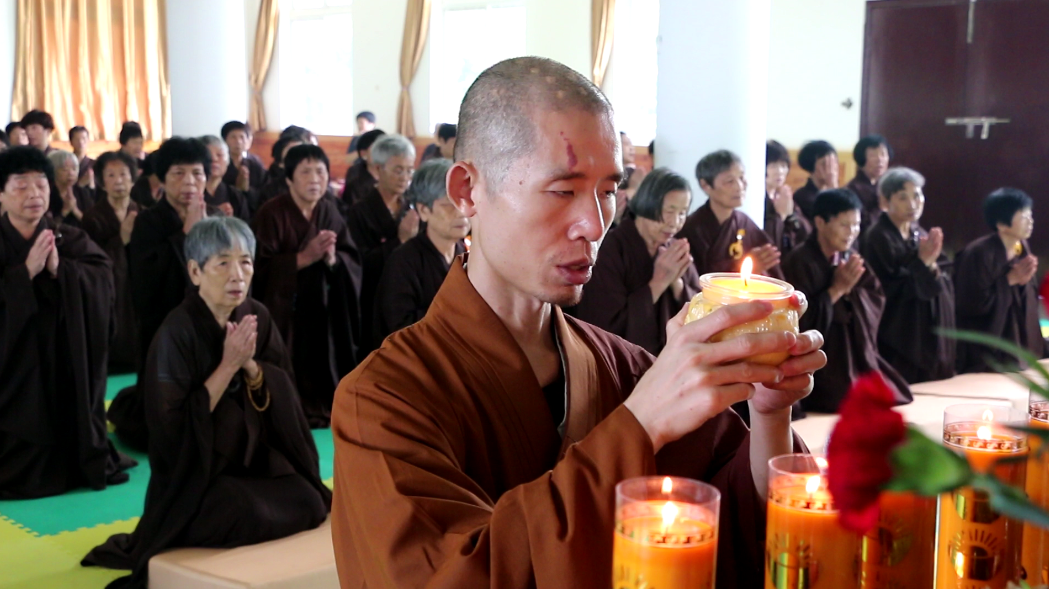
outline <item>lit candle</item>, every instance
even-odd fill
[[[842,528],[838,521],[838,514],[826,485],[825,464],[810,455],[791,454],[773,458],[769,463],[770,468],[766,541],[766,589],[809,589],[814,587],[841,588],[855,587],[857,582],[857,557],[860,541],[859,535]]]
[[[1022,561],[1029,582],[1033,584],[1049,584],[1049,530],[1028,524],[1024,526]],[[1036,457],[1035,455],[1040,446],[1040,438],[1030,437],[1031,457],[1027,465],[1026,491],[1031,501],[1043,509],[1049,509],[1049,456]],[[1029,400],[1030,426],[1039,429],[1049,429],[1049,402],[1032,391]]]
[[[936,499],[932,497],[922,497],[911,493],[893,492],[883,492],[879,501],[880,515],[877,526],[864,535],[861,541],[860,558],[860,588],[865,589],[924,589],[933,586],[934,572],[936,522]]]
[[[1002,516],[991,509],[987,493],[966,487],[941,496],[936,589],[967,589],[971,587],[1005,589],[1010,581],[1017,582],[1021,577],[1022,523]],[[973,469],[979,472],[993,472],[1003,482],[1021,487],[1025,484],[1026,462],[998,463],[1003,458],[1028,453],[1026,435],[1008,428],[1008,424],[1027,425],[1026,413],[1006,406],[954,405],[944,411],[944,443],[966,457]]]
[[[745,334],[784,331],[798,333],[800,318],[807,308],[807,302],[803,293],[795,291],[792,285],[783,281],[750,273],[754,264],[749,257],[744,260],[740,273],[720,273],[706,274],[700,277],[701,292],[694,297],[690,303],[685,324],[706,316],[724,306],[760,300],[769,301],[775,310],[765,319],[741,325],[722,331],[710,339],[715,342],[729,340]],[[789,352],[756,355],[748,360],[753,362],[772,365],[778,365],[789,358]]]
[[[716,564],[718,519],[720,494],[714,487],[694,480],[672,477],[640,477],[621,482],[617,487],[616,531],[614,536],[613,583],[615,587],[666,589],[714,589]]]

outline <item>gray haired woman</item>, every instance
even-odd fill
[[[90,188],[77,185],[79,174],[79,161],[74,153],[63,150],[53,150],[46,155],[54,169],[54,180],[51,186],[50,211],[56,221],[80,228],[83,215],[95,204],[94,193]]]
[[[247,296],[254,271],[255,238],[246,224],[237,218],[211,217],[196,223],[186,237],[184,247],[189,274],[196,289],[164,321],[150,349],[142,383],[152,472],[143,515],[133,534],[116,534],[85,558],[85,564],[134,570],[129,586],[145,586],[150,557],[173,546],[228,548],[267,541],[311,529],[326,520],[332,494],[320,480],[317,450],[298,400],[284,344],[265,307]]]

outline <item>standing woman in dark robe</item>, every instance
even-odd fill
[[[348,167],[345,179],[344,189],[341,198],[349,207],[362,200],[375,189],[377,178],[370,165],[370,152],[372,145],[386,133],[380,129],[372,129],[357,138],[356,145],[357,159]]]
[[[878,190],[878,182],[888,169],[893,150],[885,138],[879,135],[871,135],[863,138],[857,143],[853,151],[853,157],[858,167],[856,176],[846,186],[858,196],[863,204],[863,210],[861,220],[861,247],[869,228],[875,224],[883,212],[882,203]]]
[[[212,158],[211,171],[205,190],[205,202],[210,206],[216,207],[227,216],[234,216],[246,222],[250,221],[250,212],[245,194],[238,189],[225,183],[223,179],[230,165],[230,160],[228,147],[225,142],[213,135],[207,135],[199,138],[208,148]]]
[[[954,285],[949,274],[951,264],[942,252],[944,235],[939,226],[927,231],[918,224],[926,201],[923,193],[924,177],[913,169],[899,167],[891,169],[881,176],[878,187],[881,200],[880,210],[885,211],[868,231],[862,251],[869,267],[879,278],[885,293],[885,307],[878,332],[878,345],[881,355],[910,383],[947,379],[955,374],[956,348],[955,341],[936,334],[936,329],[953,329],[955,325]]]
[[[90,133],[85,127],[77,125],[70,129],[68,134],[70,143],[74,154],[77,157],[79,166],[78,185],[91,189],[95,189],[95,180],[93,168],[95,160],[88,156],[87,151],[87,147],[90,141]]]
[[[794,248],[804,243],[811,231],[811,226],[795,204],[793,191],[786,182],[791,163],[789,154],[785,147],[777,141],[771,140],[766,144],[766,192],[764,225],[763,229],[773,244],[779,249],[782,256],[789,254]]]
[[[97,170],[94,174],[101,188],[98,201],[83,217],[83,228],[111,259],[115,292],[114,331],[109,362],[110,372],[134,372],[139,367],[138,336],[137,318],[130,297],[128,247],[139,210],[138,206],[130,199],[130,191],[136,171],[136,161],[122,152],[105,152],[96,161]]]
[[[97,490],[129,480],[123,470],[135,464],[127,458],[124,463],[107,440],[104,405],[111,316],[114,296],[111,263],[103,251],[80,229],[57,225],[48,214],[50,163],[40,150],[32,147],[15,147],[0,153],[0,267],[0,499],[30,498],[54,495],[85,486]]]
[[[881,371],[893,391],[897,403],[904,404],[912,400],[908,384],[878,352],[878,330],[885,306],[885,296],[877,276],[866,267],[864,259],[852,249],[858,236],[862,204],[854,193],[845,188],[821,192],[814,205],[814,232],[803,246],[796,249],[785,259],[783,267],[786,280],[807,296],[810,306],[799,322],[801,330],[818,330],[825,338],[826,367],[814,375],[813,393],[801,402],[805,411],[835,413],[855,379],[871,371]]]
[[[254,223],[259,245],[254,297],[271,309],[275,324],[288,343],[298,389],[309,425],[317,428],[329,426],[334,390],[341,378],[357,365],[361,317],[358,305],[361,276],[360,258],[348,231],[332,200],[324,197],[329,177],[329,163],[323,149],[312,145],[299,145],[288,151],[285,161],[288,191],[265,204],[255,216]]]
[[[747,186],[744,167],[738,156],[728,150],[720,150],[704,156],[696,166],[696,176],[700,186],[708,198],[707,202],[689,216],[677,237],[687,239],[698,275],[714,272],[738,272],[745,257],[752,257],[755,273],[781,278],[779,250],[770,240],[767,234],[739,209],[743,203]]]
[[[150,154],[140,161],[141,165],[137,172],[137,176],[131,190],[131,198],[142,210],[151,208],[164,199],[163,183],[157,176],[153,168],[155,160],[155,152]]]
[[[578,318],[619,336],[657,356],[666,343],[666,325],[699,290],[699,275],[694,267],[688,240],[674,237],[685,223],[691,200],[691,193],[687,179],[665,168],[657,168],[647,175],[629,205],[634,215],[623,219],[619,226],[608,234],[601,246],[590,282],[584,287],[582,299],[574,312]]]
[[[144,136],[140,124],[134,121],[125,121],[122,125],[118,138],[120,145],[120,151],[135,159],[138,165],[139,173],[143,173],[146,168],[144,164],[145,155],[144,150]]]
[[[1033,231],[1032,198],[1019,189],[1001,188],[989,195],[984,203],[984,219],[993,232],[972,242],[955,256],[955,283],[957,295],[957,321],[959,329],[979,331],[1011,342],[1026,349],[1039,358],[1045,358],[1049,350],[1040,330],[1038,305],[1039,295],[1035,279],[1039,260],[1030,251],[1028,241]],[[958,372],[982,372],[997,371],[996,364],[1008,366],[1019,361],[1010,355],[978,345],[958,342]]]
[[[822,191],[838,188],[839,176],[839,162],[836,149],[828,141],[816,140],[805,144],[800,151],[798,157],[798,165],[810,175],[806,185],[794,192],[794,203],[810,223],[814,223],[814,205],[817,195]]]
[[[230,164],[222,180],[232,188],[236,188],[249,195],[258,191],[264,184],[266,169],[260,158],[250,151],[253,141],[252,129],[249,124],[239,121],[230,121],[222,126],[220,133],[223,141],[227,144],[230,157]]]
[[[265,306],[248,297],[253,273],[254,237],[245,222],[232,217],[209,218],[195,225],[185,240],[188,272],[195,288],[165,320],[150,349],[143,382],[146,411],[150,434],[149,453],[151,472],[143,516],[132,534],[117,534],[87,554],[82,564],[133,570],[132,576],[115,580],[109,588],[146,588],[149,558],[165,550],[178,547],[230,548],[273,540],[316,527],[326,519],[332,495],[320,480],[317,450],[298,401],[284,344]]]
[[[47,156],[55,170],[50,201],[50,210],[54,218],[64,224],[81,228],[83,215],[94,205],[94,195],[91,189],[77,184],[79,175],[79,163],[77,158],[73,153],[63,150],[51,149]]]
[[[410,185],[415,166],[415,149],[411,141],[401,135],[384,135],[371,146],[371,165],[378,180],[374,190],[349,210],[347,224],[362,255],[366,256],[373,250],[386,247],[388,252],[415,236],[419,229],[419,218],[417,212],[412,209],[404,196]]]

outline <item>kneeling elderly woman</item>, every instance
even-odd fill
[[[143,515],[133,534],[117,534],[88,554],[83,564],[133,569],[134,575],[114,581],[109,587],[145,587],[149,559],[163,550],[178,547],[233,547],[276,539],[318,526],[327,517],[332,493],[320,481],[317,451],[298,399],[285,346],[265,307],[249,297],[256,241],[245,222],[231,217],[212,217],[195,224],[184,244],[189,274],[196,289],[165,319],[150,348],[142,382],[149,433],[149,455],[152,472]]]

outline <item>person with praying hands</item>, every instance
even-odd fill
[[[230,160],[230,164],[223,177],[223,181],[231,188],[235,188],[249,196],[248,201],[252,200],[251,195],[256,193],[264,184],[266,169],[261,159],[250,151],[253,141],[253,133],[249,124],[239,121],[230,121],[222,126],[220,133],[223,141],[227,144]]]
[[[341,197],[345,204],[350,207],[362,200],[374,190],[377,182],[376,172],[370,165],[370,153],[372,145],[386,133],[380,129],[372,129],[357,137],[356,146],[357,159],[348,167],[343,191]]]
[[[810,223],[814,225],[814,205],[816,198],[820,192],[838,188],[839,178],[839,162],[836,150],[828,141],[818,140],[805,143],[798,155],[798,165],[810,175],[805,185],[794,192],[794,202],[804,216]]]
[[[21,121],[21,126],[25,129],[28,139],[30,145],[40,150],[46,155],[50,154],[54,149],[50,144],[55,126],[53,118],[51,114],[42,110],[34,109],[25,114]]]
[[[410,207],[404,196],[410,185],[414,171],[416,154],[414,146],[407,138],[399,135],[383,135],[371,146],[369,166],[377,180],[375,188],[371,193],[351,207],[348,214],[347,223],[356,245],[364,257],[377,248],[385,248],[390,251],[415,236],[419,230],[419,217],[417,212]]]
[[[125,121],[122,125],[118,136],[118,140],[120,145],[120,150],[136,160],[138,168],[140,174],[145,171],[144,158],[145,160],[144,147],[144,135],[140,124],[134,121]]]
[[[884,210],[878,188],[879,179],[887,172],[893,152],[886,139],[880,135],[869,135],[859,140],[853,151],[853,157],[858,167],[855,177],[846,186],[859,197],[864,206],[861,222],[861,246],[869,228],[877,223],[878,219]]]
[[[229,149],[226,142],[213,135],[207,135],[200,138],[211,154],[211,173],[208,178],[205,190],[205,201],[208,205],[219,209],[227,216],[236,216],[246,222],[250,221],[250,212],[246,195],[238,188],[229,186],[223,180],[230,165]]]
[[[94,161],[87,153],[87,147],[90,141],[90,134],[86,128],[78,125],[70,129],[68,135],[71,146],[74,154],[77,158],[79,163],[79,168],[78,185],[84,187],[95,190]]]
[[[63,150],[51,149],[47,156],[54,169],[54,182],[50,202],[50,210],[54,218],[64,224],[76,227],[81,227],[84,213],[95,205],[95,195],[91,189],[78,184],[79,172],[79,160],[73,153]]]
[[[796,206],[792,189],[786,182],[791,165],[790,155],[784,146],[777,141],[771,140],[766,145],[766,192],[764,225],[763,229],[780,252],[783,257],[805,242],[811,232],[811,225]]]

